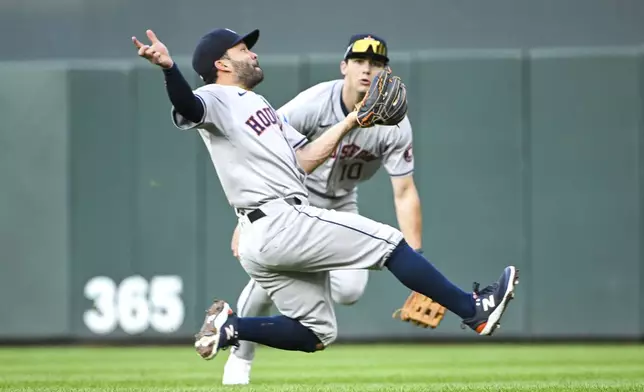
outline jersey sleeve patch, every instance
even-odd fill
[[[384,157],[384,166],[390,176],[395,177],[405,176],[413,173],[414,169],[413,141],[411,127],[407,118],[406,117],[401,126],[397,131],[395,141],[392,140],[392,145],[388,146],[387,152]]]

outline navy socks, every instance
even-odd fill
[[[472,317],[475,312],[475,304],[471,293],[465,292],[453,284],[445,277],[427,260],[421,255],[415,251],[403,239],[393,251],[385,265],[396,277],[400,282],[410,289],[427,296],[431,298],[462,318],[465,319]]]
[[[296,320],[280,315],[281,316],[261,317],[242,317],[238,319],[237,332],[238,330],[238,339],[255,342],[267,346],[284,350],[310,352],[316,351],[321,343],[315,334]]]

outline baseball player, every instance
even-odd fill
[[[370,93],[358,107],[313,141],[307,143],[307,138],[281,119],[265,99],[251,90],[264,79],[256,54],[251,51],[260,36],[257,29],[242,37],[229,29],[216,29],[203,36],[194,51],[192,65],[206,84],[193,91],[172,59],[167,48],[150,29],[146,32],[150,45],[131,37],[139,56],[162,68],[168,97],[172,105],[171,116],[174,125],[181,130],[196,130],[206,146],[229,204],[234,208],[240,226],[238,251],[240,263],[249,276],[266,290],[279,311],[279,316],[239,317],[224,300],[216,299],[207,311],[202,327],[195,336],[195,350],[203,359],[210,360],[221,350],[237,345],[244,340],[279,349],[307,352],[318,352],[333,343],[337,335],[337,324],[331,295],[329,271],[362,269],[387,270],[407,288],[432,298],[460,317],[463,323],[480,335],[491,335],[498,326],[518,283],[518,270],[513,266],[506,267],[497,281],[486,287],[467,292],[454,285],[425,258],[409,246],[398,229],[355,214],[310,206],[304,178],[328,159],[344,136],[356,127],[369,126],[374,122],[397,123],[396,107],[406,106],[404,85],[383,72],[372,83]],[[213,284],[226,276],[217,276]]]
[[[417,251],[421,251],[421,215],[420,200],[413,180],[412,131],[409,120],[406,116],[398,126],[377,126],[355,130],[345,136],[329,159],[309,175],[306,181],[309,202],[312,206],[358,214],[357,185],[369,179],[383,166],[391,178],[395,204],[399,225],[406,241]],[[383,39],[374,35],[356,34],[350,38],[340,65],[343,79],[320,83],[302,92],[278,110],[282,118],[310,140],[314,140],[326,131],[329,127],[345,118],[362,99],[369,88],[372,78],[389,63],[387,43]],[[369,270],[346,270],[330,271],[331,293],[334,302],[345,305],[354,304],[363,294],[367,284]],[[238,348],[233,349],[224,369],[223,384],[249,384],[251,364],[254,358],[256,343],[241,341]],[[237,302],[237,313],[243,317],[270,315],[272,304],[269,294],[252,279],[243,290]],[[236,254],[235,235],[232,247]]]

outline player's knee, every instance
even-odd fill
[[[322,350],[326,347],[330,346],[332,344],[336,341],[338,335],[337,326],[327,331],[322,335],[324,336],[319,337],[321,341],[321,348],[317,351]]]
[[[336,324],[331,334],[330,338],[330,342],[329,344],[333,343],[337,340],[338,334],[338,329]]]
[[[338,290],[332,291],[332,295],[334,302],[343,305],[352,305],[360,299],[364,293],[366,286],[364,285],[354,285],[350,286],[345,286]]]
[[[336,341],[338,334],[337,322],[331,322],[331,323],[313,327],[309,327],[309,330],[315,335],[317,339],[317,343],[315,346],[315,350],[311,351],[319,351],[323,350],[330,345]]]
[[[334,302],[343,305],[351,305],[357,302],[363,295],[367,285],[369,274],[367,270],[345,270],[343,271],[332,271],[330,276],[331,278],[331,294]]]

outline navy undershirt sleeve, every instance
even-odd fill
[[[190,86],[181,73],[175,63],[171,68],[163,69],[165,80],[166,90],[170,100],[177,113],[178,113],[186,119],[195,123],[199,123],[203,118],[205,110],[202,100],[195,96]]]

